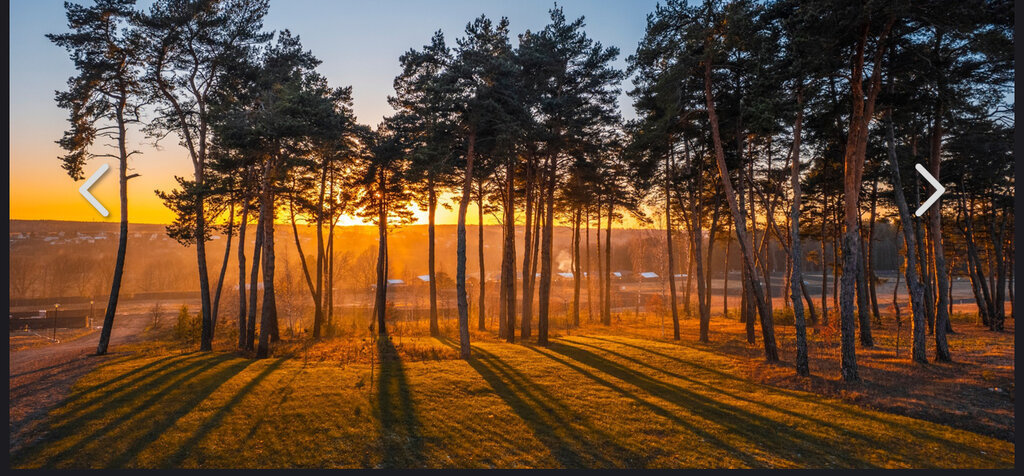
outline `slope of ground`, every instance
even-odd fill
[[[10,455],[16,467],[922,467],[1013,467],[1015,459],[1012,443],[939,424],[871,410],[805,392],[767,386],[748,379],[739,360],[703,350],[650,339],[609,336],[568,336],[556,339],[549,348],[484,342],[474,345],[474,358],[468,361],[448,358],[453,342],[422,339],[416,345],[438,347],[438,360],[409,361],[391,344],[380,345],[369,363],[315,362],[296,357],[254,361],[226,353],[138,353],[105,363],[77,383],[68,399],[50,414],[46,439]]]

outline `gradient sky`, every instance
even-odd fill
[[[424,46],[434,31],[442,29],[450,45],[462,34],[466,23],[483,13],[492,18],[509,17],[513,36],[528,29],[538,31],[549,21],[548,12],[555,2],[543,0],[498,1],[494,0],[406,1],[370,1],[291,0],[272,2],[264,26],[269,30],[288,29],[300,36],[305,46],[324,62],[317,70],[327,76],[332,86],[353,85],[354,109],[359,121],[373,126],[392,111],[385,98],[393,93],[392,80],[400,71],[397,58],[408,49]],[[48,41],[43,35],[67,30],[62,0],[13,0],[10,5],[10,218],[97,221],[116,221],[118,213],[116,161],[110,160],[111,170],[91,188],[95,196],[111,211],[108,218],[101,217],[77,191],[78,185],[59,166],[60,149],[55,143],[66,127],[66,112],[55,105],[54,91],[65,87],[67,78],[75,73],[66,52]],[[129,136],[130,144],[144,153],[133,158],[130,167],[141,176],[129,181],[129,220],[140,223],[168,223],[173,217],[154,194],[154,190],[172,188],[174,175],[190,175],[191,161],[173,138],[163,140],[157,148],[137,130]],[[586,34],[608,46],[617,46],[622,51],[616,65],[621,68],[643,35],[647,14],[654,10],[656,1],[560,0],[568,18],[586,17]],[[625,118],[635,116],[629,98],[623,93],[619,101]],[[454,214],[440,210],[439,223],[454,223]],[[94,159],[85,169],[87,177],[98,168],[104,159]],[[622,85],[623,92],[631,86],[628,81]]]

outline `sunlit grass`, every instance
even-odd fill
[[[486,342],[475,344],[470,361],[446,358],[455,342],[423,339],[415,342],[417,352],[441,357],[416,361],[400,360],[408,352],[381,345],[369,363],[294,357],[254,361],[226,353],[162,353],[134,354],[98,368],[77,384],[68,400],[49,415],[50,433],[41,443],[12,455],[13,466],[26,467],[718,467],[1012,467],[1015,459],[1012,443],[928,422],[869,410],[808,393],[764,386],[743,378],[733,359],[696,348],[648,339],[607,336],[573,336],[556,339],[549,348]]]

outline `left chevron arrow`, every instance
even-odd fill
[[[103,163],[96,172],[79,187],[79,192],[103,217],[107,217],[109,214],[108,210],[89,192],[89,188],[104,175],[109,168],[109,164]]]

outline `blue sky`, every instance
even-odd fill
[[[496,18],[508,16],[513,36],[524,31],[542,29],[549,20],[548,12],[555,2],[538,0],[504,1],[483,0],[411,1],[272,0],[265,27],[271,30],[288,29],[301,37],[303,44],[324,62],[319,68],[333,86],[353,86],[354,110],[360,122],[373,125],[392,112],[385,98],[393,93],[392,80],[400,71],[397,58],[408,49],[422,47],[439,28],[452,46],[467,23],[481,14]],[[64,31],[67,25],[61,0],[15,0],[10,3],[10,158],[12,218],[84,219],[80,212],[91,213],[88,208],[78,209],[81,201],[72,182],[59,167],[56,158],[60,152],[53,141],[59,138],[66,125],[66,113],[57,107],[52,96],[74,72],[66,53],[43,37],[47,33]],[[645,31],[646,15],[654,10],[656,1],[571,0],[558,2],[569,19],[586,16],[586,34],[607,46],[617,46],[621,51],[616,65],[624,69],[626,57],[633,51]],[[162,206],[153,196],[154,188],[164,188],[174,175],[187,174],[191,166],[172,141],[165,141],[158,151],[140,134],[134,134],[133,143],[144,153],[132,166],[142,177],[132,184],[131,199],[148,218]],[[628,81],[622,84],[621,108],[626,119],[634,116],[630,100],[624,93],[632,86]],[[101,179],[97,197],[114,197],[114,180]],[[68,200],[73,200],[76,209],[64,211]]]

